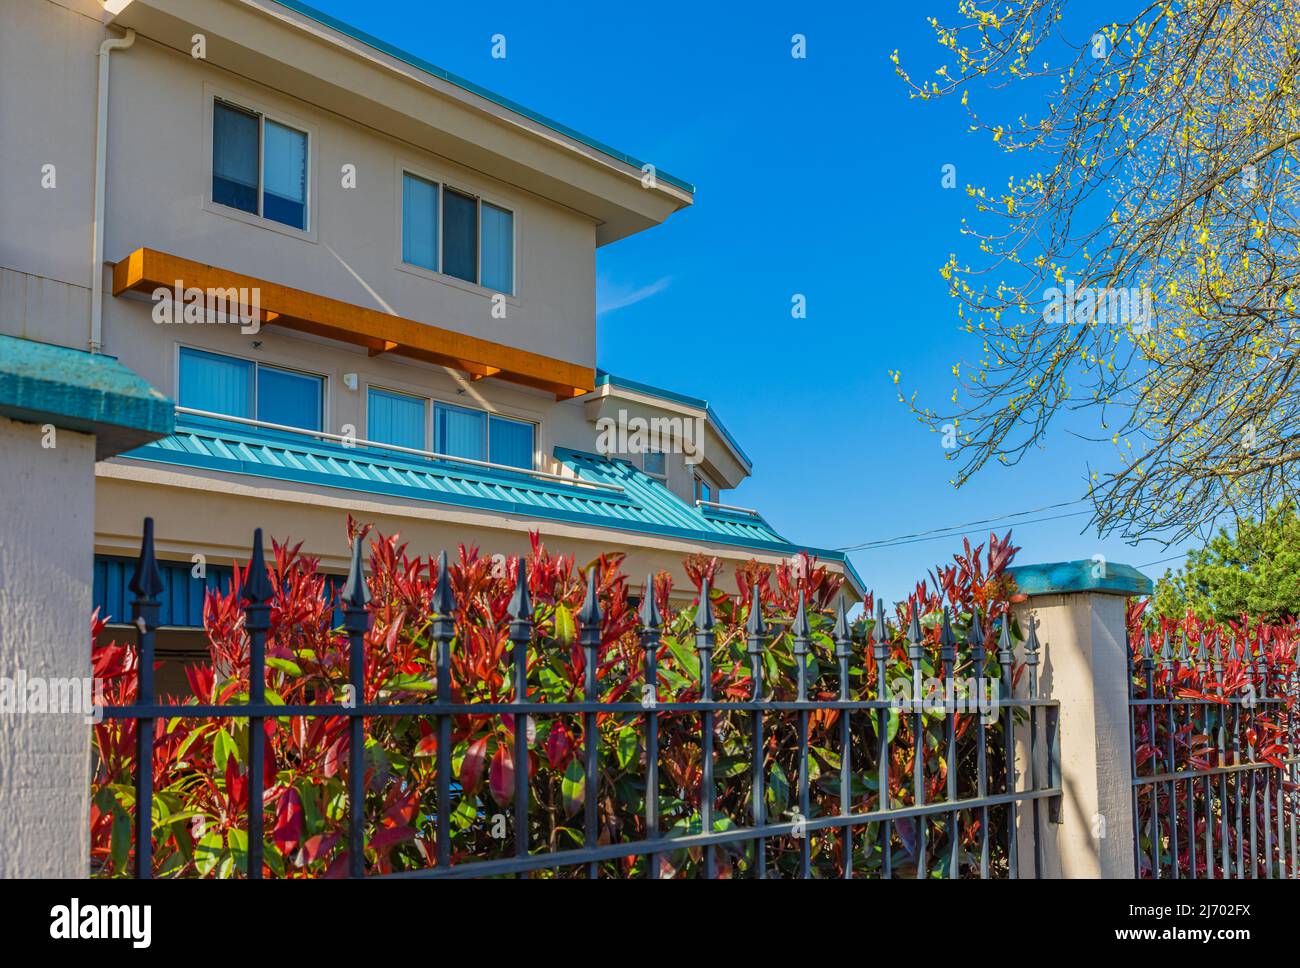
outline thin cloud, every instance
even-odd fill
[[[609,283],[603,279],[598,281],[597,304],[597,315],[606,314],[636,304],[665,290],[672,281],[672,277],[663,277],[650,284],[637,288]]]

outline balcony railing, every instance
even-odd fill
[[[461,457],[322,431],[307,429],[191,408],[177,405],[175,409],[177,414],[229,422],[259,428],[341,443],[346,447],[361,447],[385,450],[426,459],[454,463],[483,469],[507,472],[599,490],[624,493],[622,485],[588,480],[575,476],[567,476],[550,472]]]

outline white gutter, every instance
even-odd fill
[[[98,56],[98,96],[96,129],[93,237],[91,265],[92,285],[89,349],[91,353],[100,353],[102,344],[103,288],[103,262],[108,120],[109,71],[111,51],[128,49],[134,44],[136,36],[135,29],[128,29],[123,38],[109,38],[100,45]]]

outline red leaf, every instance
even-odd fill
[[[276,812],[276,822],[272,834],[273,840],[282,853],[288,854],[296,848],[303,832],[304,818],[301,800],[296,789],[290,786],[279,799]]]
[[[408,826],[396,826],[384,828],[376,832],[370,841],[368,846],[377,853],[381,853],[400,843],[415,837],[415,831]]]
[[[460,774],[460,781],[465,797],[474,796],[481,782],[488,739],[486,736],[468,745],[467,752],[462,762]]]
[[[309,839],[302,846],[300,864],[304,866],[313,863],[327,855],[340,837],[339,833],[317,834]]]
[[[566,765],[573,748],[573,743],[563,723],[556,723],[548,735],[546,745],[546,754],[548,762],[553,770],[561,770]]]
[[[514,790],[514,767],[511,756],[505,744],[498,744],[497,751],[492,760],[489,771],[490,789],[491,795],[498,805],[504,806],[513,800]]]

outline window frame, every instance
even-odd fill
[[[250,384],[251,396],[252,420],[264,423],[277,423],[263,420],[259,415],[258,369],[264,367],[321,380],[320,411],[320,431],[325,431],[328,425],[327,416],[329,412],[329,375],[296,367],[213,349],[206,346],[177,342],[174,357],[174,374],[175,400],[181,400],[181,357],[186,350],[248,363],[252,368]],[[293,428],[308,433],[313,432],[304,428]]]
[[[491,424],[493,419],[499,419],[529,426],[532,431],[532,443],[531,464],[526,468],[517,468],[521,470],[538,470],[538,445],[540,426],[538,421],[519,417],[498,411],[468,406],[463,404],[430,397],[432,407],[428,407],[430,452],[453,458],[458,457],[440,449],[437,437],[437,410],[438,406],[484,415],[484,435],[483,440],[484,462],[491,463]],[[460,458],[477,460],[479,458]]]
[[[665,451],[655,451],[647,450],[642,455],[642,469],[645,474],[653,479],[664,483],[668,477],[668,453]],[[658,454],[664,461],[662,472],[656,472],[651,470],[649,466],[649,458],[652,453]]]
[[[517,300],[520,288],[519,227],[519,207],[517,203],[474,186],[472,180],[452,177],[400,158],[396,166],[396,264],[399,269],[473,292],[490,296],[500,295],[513,304]],[[436,186],[438,202],[436,234],[437,242],[437,268],[432,269],[407,261],[404,242],[404,201],[405,179],[407,174]],[[475,280],[471,282],[445,272],[446,246],[444,233],[446,221],[446,194],[447,190],[473,199],[475,203]],[[482,250],[482,209],[484,202],[511,215],[511,291],[498,290],[482,284],[483,265]]]
[[[316,126],[288,113],[268,107],[263,102],[205,83],[203,96],[205,100],[204,144],[205,148],[204,171],[207,179],[202,193],[204,211],[314,243],[317,241],[316,212],[317,207],[316,148],[319,141]],[[235,110],[255,115],[259,118],[258,177],[257,195],[258,211],[254,213],[224,204],[213,199],[215,114],[217,102],[223,102]],[[305,228],[299,228],[263,216],[265,181],[265,124],[268,120],[306,136],[305,183]]]

